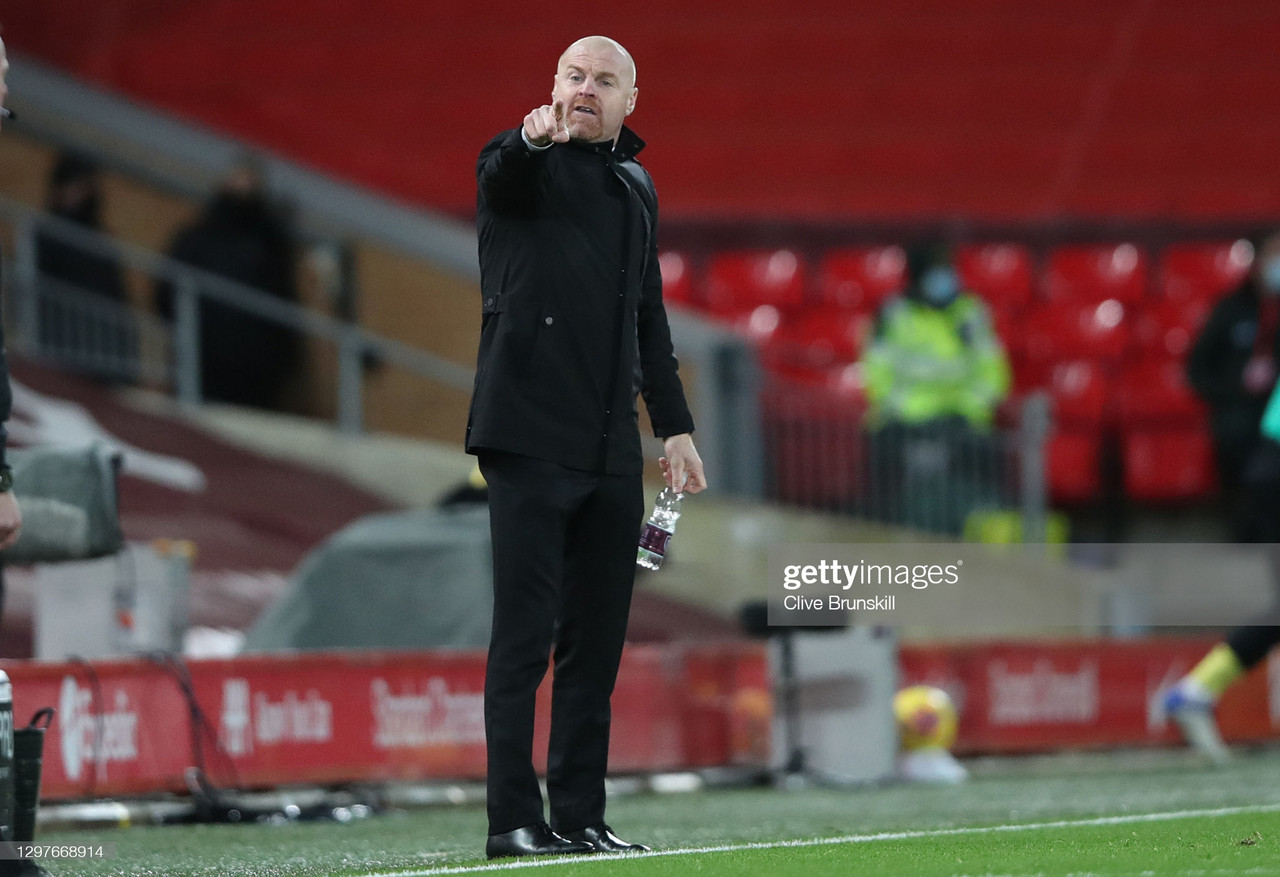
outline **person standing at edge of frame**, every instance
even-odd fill
[[[12,397],[8,364],[5,352],[3,327],[0,323],[0,552],[12,546],[18,539],[22,525],[22,513],[13,492],[12,470],[5,460],[7,437],[5,425],[11,415]],[[48,872],[29,858],[0,859],[0,877],[49,877]],[[39,785],[38,781],[25,790],[32,800],[19,801],[11,783],[5,785],[5,789],[10,798],[0,809],[6,810],[12,819],[20,804],[29,809],[34,827],[34,814],[39,798]],[[4,42],[0,38],[0,108],[8,99],[6,79],[9,68]],[[9,740],[6,747],[7,770],[11,775],[14,771],[13,742]],[[3,554],[0,554],[0,613],[3,607]],[[30,837],[13,838],[13,840],[30,841]],[[0,113],[0,129],[3,125],[3,115]],[[14,734],[11,727],[5,733]]]
[[[605,786],[610,728],[610,703],[625,637],[644,502],[636,396],[643,395],[655,433],[665,441],[661,466],[669,485],[693,494],[707,487],[702,463],[691,437],[694,426],[679,377],[662,292],[657,253],[657,201],[651,178],[634,158],[644,144],[623,122],[636,106],[634,59],[616,40],[594,35],[574,42],[559,59],[551,101],[527,114],[522,125],[492,139],[479,155],[477,219],[484,319],[466,441],[488,484],[493,551],[494,610],[485,686],[489,858],[566,853],[646,851],[648,847],[620,840],[605,822]],[[547,782],[551,824],[544,821],[543,802],[531,755],[536,693],[555,640]]]

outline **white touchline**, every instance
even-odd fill
[[[733,844],[664,850],[624,856],[610,855],[595,855],[541,858],[522,858],[509,861],[468,866],[456,866],[406,871],[372,872],[359,877],[429,877],[543,867],[565,864],[584,865],[592,863],[616,862],[634,859],[714,853],[866,843],[885,841],[1015,832],[1063,828],[1134,824],[1193,818],[1226,816],[1253,813],[1280,812],[1279,803],[1219,808],[1122,815],[1074,820],[892,832],[782,841]]]

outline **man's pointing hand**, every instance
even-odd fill
[[[570,138],[564,119],[565,111],[563,100],[556,100],[553,105],[544,105],[530,112],[524,119],[524,130],[526,137],[531,144],[540,148],[556,143],[567,143]]]

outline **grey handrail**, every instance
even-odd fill
[[[350,323],[281,300],[262,291],[178,261],[138,245],[122,241],[0,196],[0,219],[10,222],[15,230],[13,277],[18,294],[20,335],[31,337],[31,295],[37,279],[34,238],[38,231],[92,253],[118,260],[121,264],[174,286],[176,396],[185,404],[201,403],[199,371],[199,299],[206,298],[311,336],[333,342],[339,354],[338,425],[347,432],[360,432],[363,427],[360,372],[362,363],[369,354],[412,373],[460,391],[470,391],[474,374],[472,369]]]

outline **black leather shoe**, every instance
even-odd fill
[[[508,832],[489,836],[486,843],[486,858],[544,855],[566,855],[595,852],[595,847],[588,842],[568,840],[552,831],[546,823],[537,823]]]
[[[567,840],[587,843],[591,846],[594,852],[606,853],[650,852],[651,848],[645,845],[623,841],[614,834],[609,826],[602,823],[575,831],[564,833]]]

